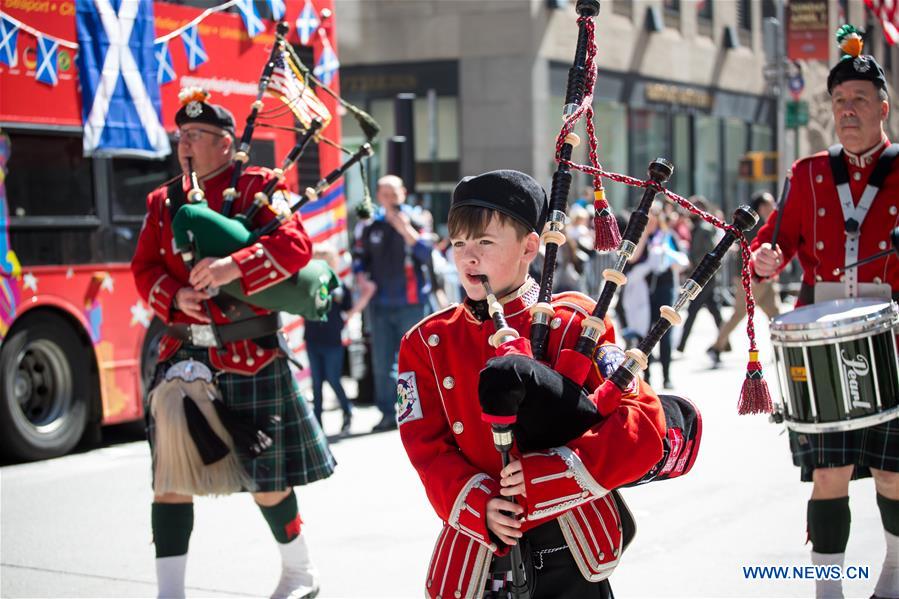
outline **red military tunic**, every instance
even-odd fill
[[[501,456],[494,446],[490,425],[482,421],[478,392],[479,372],[496,353],[487,340],[495,331],[492,321],[479,322],[464,304],[434,314],[407,332],[400,347],[398,395],[400,433],[406,450],[423,483],[432,506],[445,524],[428,570],[427,593],[431,596],[479,596],[490,564],[490,553],[499,550],[489,536],[486,521],[486,503],[499,495]],[[528,498],[517,497],[527,512],[523,530],[557,518],[581,572],[588,580],[603,580],[617,564],[621,548],[620,514],[608,492],[643,475],[660,459],[666,430],[665,418],[656,395],[641,381],[599,425],[565,446],[521,456]],[[592,311],[594,302],[580,293],[565,293],[552,299],[555,315],[551,322],[547,356],[554,365],[562,348],[573,348],[581,332],[580,321]],[[530,278],[518,293],[502,299],[508,324],[526,338],[530,328],[529,307],[536,303],[537,285]],[[595,366],[585,385],[591,391],[604,380]],[[607,318],[607,332],[599,343],[614,342],[614,330]],[[591,537],[596,542],[579,542]]]
[[[845,266],[845,246],[847,237],[843,213],[826,151],[796,161],[791,170],[791,189],[784,207],[777,243],[784,255],[783,269],[796,254],[803,269],[803,283],[810,286],[820,282],[836,282],[841,280],[841,275],[833,275],[834,269]],[[871,205],[860,229],[858,259],[865,258],[891,247],[890,232],[899,222],[899,160],[897,158]],[[844,158],[849,174],[849,184],[853,201],[857,205],[880,155],[889,142],[885,138],[882,143],[864,155],[856,156],[844,150]],[[858,281],[864,283],[884,283],[890,285],[894,296],[899,292],[899,258],[893,253],[887,257],[858,267]],[[753,250],[772,239],[775,223],[778,216],[776,211],[769,218],[752,243]]]
[[[138,292],[165,324],[197,322],[172,306],[175,295],[180,288],[188,286],[189,271],[180,255],[175,253],[169,211],[166,205],[167,187],[162,185],[147,196],[147,213],[131,265]],[[243,274],[239,280],[245,293],[252,294],[286,279],[306,265],[311,258],[311,242],[297,213],[269,235],[263,236],[255,244],[230,254]],[[216,368],[245,375],[255,374],[280,354],[280,349],[265,349],[249,341],[238,341],[221,348],[209,348],[210,363]],[[254,194],[260,191],[274,175],[267,169],[248,167],[241,176],[237,186],[239,195],[232,208],[232,214],[239,214],[252,202]],[[229,187],[234,166],[230,165],[201,181],[209,207],[217,211],[221,210],[223,190]],[[177,351],[183,342],[166,334],[160,342],[159,361],[165,361]],[[212,301],[208,301],[212,319],[217,325],[232,322]],[[275,218],[275,212],[270,208],[263,208],[257,212],[253,222],[259,226]],[[264,315],[269,311],[253,307],[255,314]],[[189,181],[184,181],[185,192],[190,188]],[[282,183],[277,189],[285,189]]]

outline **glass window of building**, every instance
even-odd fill
[[[713,4],[712,0],[698,0],[696,3],[697,18],[701,21],[711,22],[713,18]]]
[[[655,158],[668,156],[668,114],[645,109],[632,109],[628,116],[628,127],[630,135],[631,163],[630,174],[639,178],[645,178],[648,166]]]
[[[752,30],[752,5],[751,0],[738,0],[737,9],[737,17],[738,25],[741,30],[748,31]]]
[[[706,116],[696,116],[694,120],[695,136],[695,156],[696,162],[694,167],[695,185],[694,193],[703,195],[716,204],[720,205],[722,191],[720,166],[722,161],[720,135],[720,122],[717,118]]]
[[[620,173],[627,173],[627,109],[622,103],[609,101],[596,101],[594,105],[595,115],[595,131],[598,143],[598,155],[603,168],[609,171]],[[626,207],[627,190],[625,186],[615,183],[608,184],[604,181],[607,200],[617,213]],[[586,178],[585,185],[592,185],[592,179]]]
[[[750,145],[749,149],[752,151],[761,151],[772,152],[776,149],[774,141],[775,139],[774,132],[771,126],[767,125],[753,124],[750,124]],[[779,181],[773,182],[749,182],[748,197],[758,191],[768,191],[775,193]]]
[[[692,164],[690,118],[687,114],[675,114],[672,118],[672,150],[671,159],[674,165],[674,173],[668,188],[685,197],[691,195],[693,187],[692,176],[693,169]]]
[[[720,205],[727,215],[737,206],[748,201],[748,190],[745,182],[739,179],[739,160],[747,151],[748,133],[746,123],[741,120],[731,118],[724,120],[724,197],[720,200]]]

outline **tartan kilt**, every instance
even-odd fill
[[[256,492],[281,491],[290,487],[307,484],[330,476],[335,469],[336,461],[330,451],[326,438],[301,394],[285,358],[280,357],[252,376],[217,371],[209,365],[208,350],[184,345],[166,362],[158,364],[155,372],[153,387],[160,381],[169,367],[176,362],[192,358],[205,364],[216,374],[216,382],[226,406],[235,414],[254,424],[271,437],[273,445],[254,459],[238,449],[237,453],[246,471],[257,485]],[[145,406],[148,439],[152,450],[154,439],[154,424],[149,408]]]
[[[899,419],[893,419],[877,425],[857,430],[816,434],[789,432],[790,445],[794,465],[801,467],[801,481],[806,482],[812,481],[812,471],[817,467],[836,467],[854,465],[852,480],[871,477],[870,468],[899,473]]]

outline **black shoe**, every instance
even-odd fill
[[[390,416],[384,416],[382,417],[381,421],[372,428],[372,432],[384,432],[393,430],[397,429],[397,424],[395,418]]]
[[[720,352],[713,346],[707,350],[707,354],[712,361],[712,367],[713,369],[717,368],[721,365]]]
[[[346,435],[350,433],[351,424],[352,420],[352,416],[349,412],[345,412],[343,416],[343,420],[340,432],[341,435]]]
[[[665,379],[663,383],[663,388],[666,389],[673,389],[673,385],[670,379]]]

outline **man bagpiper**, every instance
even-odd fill
[[[297,213],[290,217],[281,226],[252,245],[220,258],[205,258],[190,264],[175,250],[171,222],[178,207],[196,198],[191,179],[193,172],[211,210],[221,211],[224,190],[230,186],[235,152],[235,119],[227,109],[208,102],[209,94],[191,88],[181,93],[183,106],[176,114],[178,153],[183,175],[148,194],[147,213],[131,266],[139,293],[167,327],[159,346],[159,362],[147,409],[149,439],[153,452],[154,497],[152,519],[159,597],[184,597],[187,552],[193,524],[193,495],[251,491],[276,540],[282,557],[282,575],[272,597],[315,597],[320,584],[309,554],[293,487],[328,477],[336,466],[322,432],[299,393],[278,340],[279,316],[213,290],[236,280],[252,302],[252,294],[290,277],[309,262],[313,247]],[[247,167],[239,179],[233,213],[240,213],[275,175],[268,169]],[[253,218],[256,227],[277,217],[273,209],[264,206]]]
[[[834,270],[888,248],[891,230],[898,225],[899,185],[899,147],[889,142],[883,126],[890,109],[884,72],[873,56],[861,55],[862,41],[854,27],[846,24],[836,34],[844,54],[830,72],[827,83],[839,145],[794,163],[791,173],[791,188],[780,214],[774,213],[752,242],[752,268],[759,277],[772,278],[797,255],[805,273],[797,306],[839,298],[876,297],[897,299],[899,295],[899,262],[895,255],[836,275]],[[812,544],[811,561],[817,565],[842,565],[850,531],[849,480],[873,476],[887,545],[883,569],[874,590],[874,597],[899,599],[899,423],[896,419],[858,430],[817,434],[789,432],[794,464],[801,468],[801,480],[814,482],[807,512],[809,538]],[[843,597],[840,580],[816,580],[817,597]],[[775,247],[771,242],[780,221]]]

